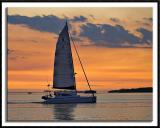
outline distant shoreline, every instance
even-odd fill
[[[144,88],[136,88],[126,89],[112,90],[108,91],[108,93],[152,93],[153,91],[152,87],[146,87]]]

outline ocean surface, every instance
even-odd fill
[[[27,122],[32,121],[36,122],[41,121],[48,122],[52,121],[59,122],[59,121],[66,122],[73,121],[77,122],[81,121],[86,122],[95,121],[99,122],[106,121],[104,122],[123,121],[152,121],[152,93],[107,93],[107,91],[101,92],[97,92],[96,97],[97,95],[97,103],[92,104],[88,103],[74,104],[45,104],[39,103],[42,101],[41,96],[45,94],[41,92],[38,92],[30,94],[22,92],[13,92],[9,91],[7,96],[8,100],[6,107],[7,107],[6,111],[7,111],[7,122],[16,121],[18,122],[23,121]],[[33,103],[36,102],[38,103]]]

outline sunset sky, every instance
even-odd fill
[[[59,32],[61,31],[67,19],[69,26],[69,30],[75,42],[87,75],[91,85],[92,89],[101,90],[127,88],[148,87],[152,86],[152,12],[152,8],[147,7],[135,8],[118,7],[112,8],[107,7],[105,8],[51,8],[33,8],[8,8],[8,82],[8,89],[45,89],[48,83],[52,84],[53,70],[55,48]],[[72,48],[72,52],[75,71],[77,74],[76,76],[77,90],[88,89],[88,87],[73,47]]]

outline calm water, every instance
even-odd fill
[[[42,101],[41,99],[42,93],[34,93],[30,94],[24,93],[8,93],[8,121],[65,121],[100,121],[151,121],[152,119],[152,93],[135,93],[121,94],[102,92],[98,92],[97,95],[97,103],[95,104],[53,104],[31,103],[32,102],[37,102]]]

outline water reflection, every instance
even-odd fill
[[[67,120],[67,121],[70,120],[74,120],[74,109],[76,108],[77,104],[54,104],[53,109],[53,114],[55,119],[58,120],[64,121]]]

